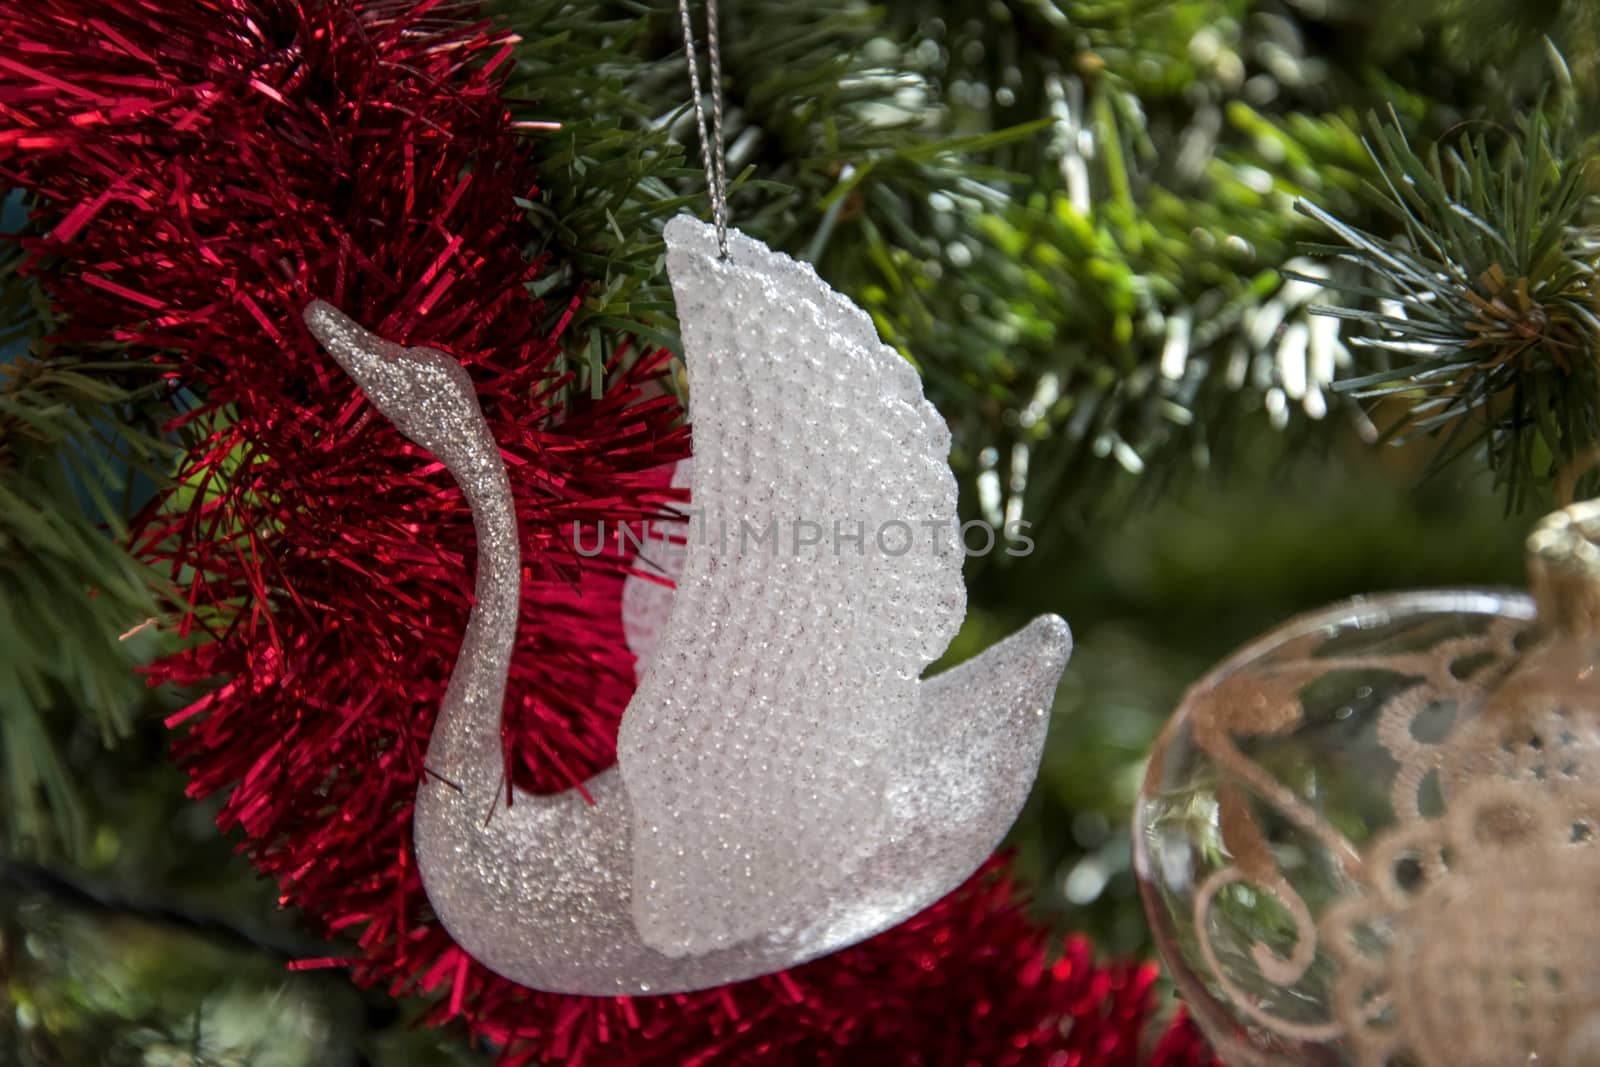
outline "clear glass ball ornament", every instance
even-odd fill
[[[1227,658],[1191,689],[1155,747],[1134,816],[1134,851],[1144,905],[1169,975],[1229,1067],[1490,1067],[1600,1064],[1600,616],[1600,507],[1590,504],[1551,517],[1529,543],[1534,595],[1492,591],[1435,591],[1361,598],[1293,620]]]

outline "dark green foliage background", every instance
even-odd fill
[[[1406,379],[1374,408],[1322,387],[1320,406],[1285,376],[1284,338],[1312,331],[1311,303],[1334,300],[1350,312],[1343,339],[1383,334],[1376,294],[1399,295],[1362,262],[1309,258],[1308,242],[1339,245],[1339,233],[1293,206],[1301,198],[1379,243],[1404,236],[1364,142],[1369,113],[1418,152],[1412,177],[1425,181],[1430,148],[1478,135],[1495,160],[1536,110],[1561,134],[1558,164],[1569,175],[1593,150],[1600,17],[1586,0],[1415,0],[954,0],[950,3],[723,0],[734,223],[802,257],[872,313],[884,338],[914,360],[953,432],[965,514],[1032,521],[1034,555],[970,561],[971,618],[946,659],[963,659],[1041,610],[1070,619],[1079,647],[1061,687],[1039,787],[1012,837],[1044,922],[1091,933],[1109,953],[1151,951],[1133,893],[1124,827],[1149,743],[1186,686],[1232,646],[1298,612],[1356,592],[1435,585],[1520,582],[1520,538],[1547,499],[1555,460],[1583,437],[1534,438],[1513,464],[1476,444],[1442,467],[1426,435],[1400,448],[1376,447],[1375,432],[1412,419],[1421,394]],[[447,1037],[406,1027],[416,1006],[353,991],[334,975],[284,976],[284,957],[321,954],[211,827],[211,806],[184,800],[180,775],[164,763],[161,718],[183,695],[142,692],[127,670],[160,639],[114,640],[153,611],[163,593],[104,536],[126,511],[127,462],[156,479],[170,464],[147,428],[160,412],[138,367],[103,368],[107,355],[37,349],[0,379],[0,751],[6,774],[0,880],[0,1064],[430,1064],[474,1059]],[[491,11],[523,34],[514,89],[520,116],[562,123],[536,142],[546,183],[528,209],[565,271],[540,281],[555,309],[584,284],[567,359],[586,377],[621,343],[677,345],[658,232],[666,216],[705,208],[674,11],[663,1],[492,0]],[[1592,393],[1533,357],[1514,368],[1571,427],[1594,427]],[[44,315],[8,263],[0,266],[0,309],[15,338],[43,334]],[[1594,177],[1584,178],[1554,271],[1593,270],[1581,227],[1593,221]],[[1354,347],[1340,377],[1392,372],[1380,353]],[[1315,293],[1286,274],[1320,267],[1346,291]],[[74,589],[110,589],[84,610]],[[1552,207],[1536,197],[1528,209],[1548,224]]]

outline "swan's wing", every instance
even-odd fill
[[[1047,614],[971,659],[919,684],[919,713],[897,764],[891,796],[896,841],[917,843],[893,855],[907,873],[915,863],[938,872],[948,882],[940,894],[954,888],[987,859],[1016,820],[1037,776],[1056,688],[1072,652],[1072,635],[1064,619]]]
[[[888,796],[890,829],[879,848],[847,882],[839,905],[821,912],[807,935],[811,942],[841,946],[857,942],[912,917],[958,887],[987,860],[1010,828],[1031,791],[1045,741],[1055,689],[1072,651],[1071,633],[1063,619],[1047,614],[970,660],[919,684],[919,712],[893,766]]]
[[[682,216],[667,226],[668,261],[689,369],[695,441],[690,537],[683,572],[657,652],[623,718],[618,761],[633,803],[633,914],[645,942],[670,955],[703,953],[806,919],[878,846],[884,833],[890,765],[918,707],[917,678],[958,630],[965,608],[948,432],[906,361],[880,343],[868,316],[824,284],[812,270],[737,232],[730,233],[731,259],[720,261],[712,228]]]

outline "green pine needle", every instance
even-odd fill
[[[130,712],[143,688],[133,670],[137,658],[148,651],[148,637],[123,638],[156,613],[161,589],[150,571],[133,560],[121,544],[130,478],[137,472],[159,484],[171,448],[153,429],[165,411],[155,369],[130,360],[45,351],[35,342],[35,352],[0,365],[0,696],[0,765],[5,772],[0,821],[9,854],[83,856],[90,842],[80,794],[78,764],[69,753],[77,738],[108,746],[130,732]],[[13,244],[0,264],[0,322],[6,323],[3,340],[15,345],[51,332],[33,286],[14,271],[19,255]]]
[[[1600,245],[1587,151],[1574,135],[1568,108],[1532,111],[1512,134],[1499,129],[1470,131],[1452,147],[1418,154],[1392,114],[1388,123],[1372,119],[1369,148],[1382,181],[1376,192],[1396,226],[1388,237],[1354,226],[1307,202],[1299,207],[1342,242],[1311,249],[1358,265],[1370,283],[1343,287],[1356,306],[1318,310],[1343,319],[1366,372],[1340,382],[1339,388],[1394,414],[1386,436],[1399,443],[1423,434],[1441,437],[1437,463],[1481,452],[1513,508],[1521,508],[1579,455],[1600,441],[1600,378],[1594,365],[1600,338],[1595,269]]]

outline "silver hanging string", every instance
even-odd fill
[[[709,134],[703,105],[694,34],[688,0],[678,0],[684,38],[684,48],[689,70],[693,103],[701,150],[721,259],[728,259],[727,227],[728,223],[727,191],[722,126],[723,111],[722,74],[718,29],[717,0],[706,0],[707,44],[711,85],[711,116]]]

